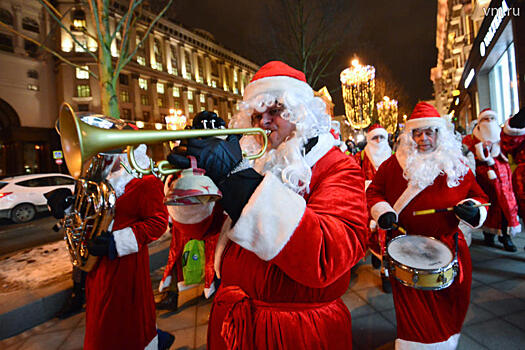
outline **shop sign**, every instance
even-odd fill
[[[489,46],[497,32],[505,16],[509,14],[510,10],[505,0],[503,0],[501,6],[494,12],[496,13],[481,43],[479,48],[481,57],[484,57],[486,53],[486,50]]]

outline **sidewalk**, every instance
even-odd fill
[[[470,306],[459,343],[459,349],[517,349],[525,347],[525,254],[524,248],[525,239],[522,232],[514,241],[518,248],[518,253],[509,253],[497,248],[489,248],[481,245],[482,235],[474,234],[470,249],[473,263],[473,281]],[[379,272],[373,269],[369,263],[362,263],[354,268],[353,275],[349,288],[343,297],[345,303],[351,311],[354,349],[393,349],[396,335],[394,308],[391,295],[381,293]],[[157,312],[159,328],[172,333],[177,337],[171,349],[205,349],[207,324],[211,302],[198,297],[201,291],[195,289],[185,292],[180,302],[185,304],[178,313]],[[17,349],[49,349],[66,350],[81,349],[84,335],[84,312],[65,320],[53,319],[18,335],[0,342],[0,349],[12,350]],[[152,272],[153,288],[157,287],[163,271],[159,269]]]

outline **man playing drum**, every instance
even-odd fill
[[[380,167],[372,183],[367,190],[367,201],[372,217],[382,229],[392,229],[398,225],[406,229],[409,235],[418,235],[435,238],[444,243],[453,254],[457,254],[459,270],[454,282],[446,289],[427,291],[405,286],[391,274],[391,279],[397,322],[397,330],[396,349],[418,348],[453,349],[457,346],[460,332],[469,304],[472,277],[471,260],[467,244],[458,227],[459,219],[472,227],[479,227],[486,218],[486,208],[476,206],[487,202],[487,198],[476,182],[475,177],[466,165],[466,160],[462,154],[460,143],[446,127],[446,122],[432,105],[422,102],[417,104],[400,138],[400,144],[395,155],[384,162]],[[414,211],[434,208],[438,209],[452,207],[453,211],[438,212],[430,215],[415,216]],[[390,238],[400,235],[399,230],[390,231]]]

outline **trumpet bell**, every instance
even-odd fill
[[[183,169],[179,178],[172,182],[163,202],[167,205],[176,205],[174,206],[189,205],[204,204],[222,199],[222,195],[220,191],[214,183],[208,176],[204,175],[205,171],[202,169],[194,168]]]

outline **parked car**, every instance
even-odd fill
[[[74,179],[70,176],[58,173],[49,173],[47,174],[35,174],[18,176],[6,178],[0,180],[0,218],[7,218],[16,223],[27,222],[33,220],[37,212],[48,211],[47,202],[43,194],[58,188],[69,188],[73,193],[75,185]]]

